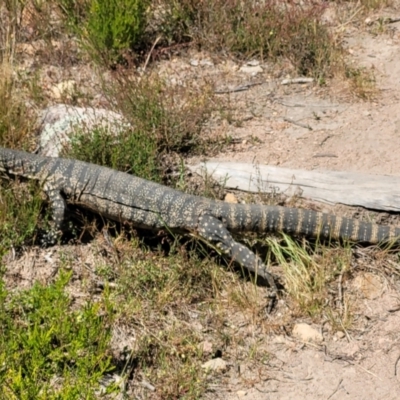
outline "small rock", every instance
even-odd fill
[[[210,67],[214,66],[214,64],[211,60],[205,59],[203,60],[201,60],[200,63],[201,66],[210,66]]]
[[[61,82],[52,88],[53,96],[56,99],[60,99],[63,97],[71,98],[73,94],[76,90],[76,82],[73,80],[69,80]]]
[[[373,22],[371,18],[369,17],[367,17],[364,22],[365,22],[366,25],[371,25]]]
[[[243,397],[247,395],[247,391],[243,390],[240,390],[236,392],[236,393],[239,398]]]
[[[336,337],[339,339],[341,339],[345,337],[345,333],[341,331],[337,331],[339,332],[336,332]]]
[[[254,76],[258,74],[259,73],[263,72],[263,70],[261,66],[250,66],[244,65],[238,70],[241,72]]]
[[[197,66],[199,65],[199,61],[195,59],[191,59],[193,60],[190,60],[190,65],[193,66]]]
[[[210,370],[214,371],[221,372],[225,371],[227,368],[227,363],[221,358],[217,358],[210,360],[203,364],[202,363],[202,368],[207,369],[205,370]]]
[[[257,60],[251,60],[247,62],[248,67],[249,66],[253,66],[254,67],[259,65],[261,63]]]
[[[63,104],[58,104],[44,109],[41,113],[38,121],[39,129],[40,147],[41,149],[40,154],[45,156],[58,157],[63,147],[68,144],[72,135],[77,132],[90,134],[95,129],[104,129],[109,133],[118,137],[119,133],[131,128],[131,126],[122,115],[106,109],[87,107],[76,107]]]
[[[232,203],[238,203],[238,201],[235,195],[231,193],[227,193],[224,199],[225,202]]]
[[[199,348],[206,354],[210,354],[213,350],[213,346],[211,342],[207,341],[204,341],[199,344]]]
[[[278,335],[276,336],[272,339],[272,343],[277,344],[286,344],[287,342],[286,338],[282,335]]]
[[[357,291],[361,291],[365,298],[372,300],[380,297],[384,289],[384,288],[380,279],[377,275],[370,273],[365,273],[357,276],[354,280],[353,284]]]
[[[305,323],[299,323],[294,326],[292,334],[297,338],[304,342],[311,342],[320,343],[323,341],[323,337],[320,332],[313,328],[309,325]]]
[[[371,112],[369,111],[363,111],[363,113],[362,114],[367,117],[370,116],[371,116]]]

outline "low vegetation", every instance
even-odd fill
[[[261,239],[261,254],[272,269],[280,265],[286,299],[292,310],[271,325],[265,317],[265,288],[233,268],[229,262],[191,237],[182,238],[161,233],[155,236],[139,235],[119,227],[96,224],[104,229],[102,233],[95,229],[88,244],[79,231],[71,243],[56,247],[51,254],[37,247],[37,234],[48,226],[47,207],[40,186],[12,179],[1,179],[0,194],[0,325],[0,391],[6,399],[45,399],[112,398],[121,393],[128,398],[199,399],[220,377],[201,368],[205,361],[222,355],[233,364],[246,361],[256,368],[263,366],[268,356],[263,338],[255,340],[243,327],[250,326],[264,332],[274,331],[279,326],[290,326],[292,316],[301,315],[315,319],[326,317],[341,330],[351,326],[351,311],[346,307],[338,308],[332,286],[349,274],[351,249],[295,241],[287,237]],[[37,1],[7,0],[0,4],[0,142],[2,146],[33,151],[37,146],[35,123],[37,112],[49,102],[45,78],[58,66],[67,69],[88,64],[108,107],[119,111],[127,120],[117,137],[105,129],[77,131],[64,155],[125,171],[159,182],[168,179],[182,188],[182,160],[188,154],[211,154],[220,142],[207,134],[211,125],[224,118],[233,106],[216,98],[212,81],[172,83],[152,68],[153,63],[194,48],[235,59],[257,59],[290,65],[296,75],[315,77],[317,85],[326,85],[333,77],[344,77],[358,96],[368,99],[374,95],[373,74],[347,64],[339,35],[324,22],[325,2],[266,1],[174,0],[69,0]],[[33,259],[48,260],[38,268],[48,269],[53,256],[58,270],[45,282],[32,282],[22,291],[17,284],[25,278],[8,270],[7,263],[31,251]],[[78,90],[64,101],[72,105],[90,105],[94,97]],[[20,49],[25,46],[35,53],[35,61],[24,68]],[[388,2],[362,1],[363,10],[388,5]],[[59,41],[66,41],[69,51],[60,50]],[[81,267],[90,273],[81,275],[76,271]],[[89,231],[92,220],[82,230]],[[357,2],[339,2],[349,6]]]

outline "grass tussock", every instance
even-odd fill
[[[227,52],[239,57],[258,57],[275,61],[281,57],[290,59],[299,74],[309,76],[314,76],[320,78],[326,76],[334,65],[336,48],[333,38],[321,21],[321,16],[324,10],[324,5],[313,2],[306,2],[301,5],[294,1],[282,2],[273,0],[245,3],[238,0],[227,1],[205,1],[200,3],[190,0],[168,3],[165,21],[168,28],[168,21],[172,21],[173,26],[170,30],[170,42],[177,41],[188,38],[202,48],[210,49],[219,52]],[[175,24],[182,29],[175,29]]]
[[[348,80],[351,89],[354,94],[358,97],[364,100],[371,100],[375,98],[379,90],[376,87],[376,82],[374,72],[375,71],[371,69],[359,68],[354,68],[347,66],[345,70],[345,74]]]
[[[4,58],[0,64],[0,139],[3,145],[10,147],[15,147],[20,146],[24,142],[31,131],[33,124],[32,120],[28,118],[29,113],[25,103],[25,98],[16,78],[13,69],[13,65],[10,59],[4,55]]]
[[[27,185],[15,184],[13,182],[3,183],[0,189],[0,222],[1,226],[0,235],[0,258],[11,248],[19,248],[24,244],[35,241],[38,226],[47,227],[46,223],[41,217],[43,202],[39,186],[32,183]]]
[[[331,249],[323,246],[318,245],[315,249],[309,247],[307,243],[301,245],[287,235],[283,235],[281,243],[275,239],[267,239],[267,243],[274,258],[279,265],[283,267],[285,286],[286,290],[302,312],[305,312],[311,316],[319,315],[325,308],[329,285],[348,270],[350,263],[351,253],[349,248],[340,249],[335,247]]]
[[[205,84],[195,87],[168,87],[164,81],[156,76],[145,76],[139,79],[135,79],[121,71],[111,85],[106,83],[104,88],[114,107],[122,112],[126,119],[126,124],[122,126],[117,135],[106,129],[96,129],[89,132],[83,128],[77,131],[73,138],[67,153],[69,157],[107,166],[155,181],[162,181],[165,176],[165,166],[163,162],[163,156],[173,153],[181,155],[194,154],[200,154],[213,142],[202,134],[206,124],[213,112],[214,102],[213,93],[210,86]]]

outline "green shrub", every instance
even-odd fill
[[[90,302],[78,308],[72,308],[73,301],[65,291],[72,274],[61,272],[56,281],[46,287],[36,283],[30,290],[17,293],[8,292],[0,278],[0,324],[1,328],[0,343],[0,390],[4,399],[95,399],[100,380],[105,374],[113,369],[109,347],[111,335],[110,327],[113,311],[106,295],[99,304]]]
[[[73,136],[68,154],[69,157],[127,172],[152,180],[159,181],[159,177],[156,158],[157,156],[157,143],[155,138],[147,133],[140,130],[130,129],[125,130],[116,136],[105,129],[97,128],[90,132],[78,132]]]
[[[96,53],[101,59],[109,64],[121,60],[122,57],[131,50],[140,46],[146,26],[146,13],[149,0],[91,0],[89,9],[89,13],[86,26],[86,39],[90,49]]]
[[[40,188],[33,182],[28,185],[19,185],[1,181],[0,187],[0,258],[12,247],[17,248],[22,245],[25,241],[33,239],[39,220],[40,213],[42,209],[42,200],[40,196]],[[40,226],[46,227],[47,223],[44,221]]]
[[[163,155],[169,153],[182,154],[195,153],[200,154],[214,142],[202,134],[205,122],[210,118],[214,105],[213,94],[208,85],[197,87],[169,87],[157,76],[143,76],[138,80],[131,79],[128,72],[119,71],[114,74],[115,79],[111,84],[105,82],[104,91],[116,109],[121,112],[130,124],[131,128],[122,126],[117,135],[104,128],[99,128],[91,130],[79,130],[73,137],[70,148],[66,152],[65,156],[131,173],[143,178],[159,182],[163,181],[165,177],[165,161]]]

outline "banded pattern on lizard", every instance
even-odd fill
[[[55,230],[62,230],[64,225],[67,202],[92,210],[108,218],[118,221],[130,221],[135,227],[155,230],[167,228],[194,233],[215,244],[230,257],[248,269],[267,279],[272,290],[276,291],[274,279],[261,259],[246,247],[234,240],[230,232],[250,231],[255,232],[282,232],[323,238],[344,239],[359,242],[376,243],[395,240],[400,237],[400,227],[384,226],[308,210],[275,206],[233,204],[191,195],[124,173],[96,165],[70,159],[43,157],[28,153],[0,147],[0,170],[10,174],[40,181],[51,203]]]

